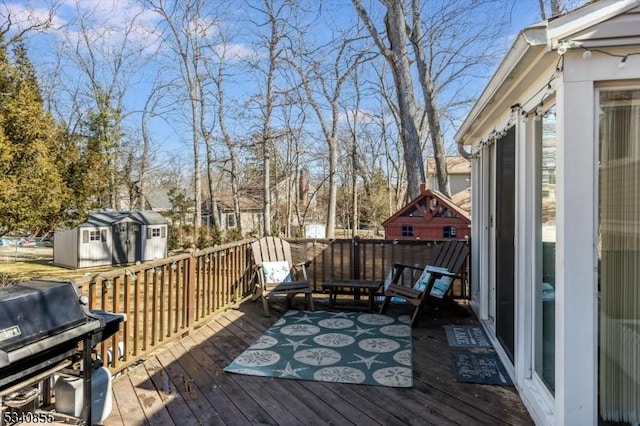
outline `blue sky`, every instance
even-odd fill
[[[87,32],[93,38],[92,47],[94,54],[103,52],[107,54],[115,49],[123,49],[133,51],[135,46],[142,45],[146,47],[127,59],[131,68],[141,71],[123,73],[117,82],[126,89],[125,106],[132,138],[138,137],[136,129],[139,125],[141,110],[149,90],[149,84],[158,74],[166,76],[176,74],[176,63],[170,60],[164,63],[145,63],[145,55],[160,45],[156,37],[159,19],[157,15],[141,7],[138,0],[60,0],[54,22],[59,30],[33,36],[28,41],[30,56],[41,75],[43,87],[51,87],[59,93],[87,86],[86,75],[78,71],[79,60],[88,53],[79,48],[80,55],[74,54],[74,45],[83,39],[78,25],[68,25],[74,17],[85,16]],[[206,22],[211,39],[216,39],[214,32],[229,29],[234,34],[227,47],[229,53],[237,58],[237,63],[264,54],[254,47],[256,29],[251,29],[248,20],[260,19],[256,13],[245,7],[243,2],[239,0],[235,3],[243,7],[225,9],[223,19],[216,22]],[[155,142],[160,150],[175,157],[189,157],[190,143],[181,114],[174,114],[170,120],[155,120],[151,126]],[[538,0],[504,0],[505,9],[513,7],[511,28],[501,38],[495,40],[498,52],[505,52],[521,28],[540,20]],[[322,32],[334,25],[343,26],[357,21],[353,7],[349,0],[326,0],[323,6],[323,14],[313,22],[312,14],[306,17],[310,24],[316,25],[318,38],[329,35]],[[255,75],[243,74],[243,67],[233,68],[236,75],[227,88],[239,111],[251,105],[245,102],[256,93]],[[7,3],[7,6],[18,23],[44,17],[52,0],[35,0],[26,2]],[[97,72],[101,79],[107,81],[111,78],[109,61],[97,60]],[[246,122],[241,116],[229,123],[237,130]],[[310,8],[317,7],[317,1],[302,2]],[[161,107],[166,109],[177,104],[166,101]],[[60,82],[55,82],[56,72],[63,76]],[[503,59],[496,53],[495,66]],[[247,134],[247,129],[240,129],[239,133]],[[480,91],[482,87],[476,87],[472,90]],[[6,16],[7,8],[0,13]],[[67,111],[67,117],[71,118],[71,112]],[[61,53],[63,61],[57,60]],[[168,100],[173,93],[167,93]]]

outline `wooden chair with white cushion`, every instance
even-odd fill
[[[252,300],[262,299],[265,315],[270,316],[268,299],[275,295],[284,295],[287,299],[287,304],[290,304],[292,298],[298,294],[303,294],[306,298],[309,310],[314,310],[311,286],[307,278],[306,269],[308,262],[294,264],[292,260],[290,244],[285,240],[273,237],[264,237],[253,242],[251,246],[256,274],[256,288]]]

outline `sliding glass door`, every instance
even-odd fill
[[[514,258],[515,213],[516,147],[516,132],[514,126],[507,131],[506,136],[496,141],[496,187],[495,195],[496,209],[495,232],[496,238],[495,245],[496,255],[495,259],[496,281],[495,305],[496,313],[496,336],[510,359],[514,361],[515,337],[515,314]]]
[[[535,340],[534,344],[535,356],[535,372],[550,392],[554,395],[555,387],[555,259],[556,235],[556,109],[554,105],[537,121],[536,132],[536,163],[537,201],[536,206],[537,228],[536,278],[535,313]]]
[[[599,290],[599,413],[602,421],[640,424],[640,90],[601,90],[599,98],[599,219],[598,234]]]

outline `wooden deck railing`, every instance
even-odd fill
[[[254,240],[244,240],[239,242],[189,252],[154,261],[87,276],[75,281],[82,293],[89,297],[89,308],[127,314],[127,318],[116,334],[99,346],[98,353],[104,363],[115,373],[144,358],[146,354],[173,340],[183,337],[213,314],[238,302],[254,290],[250,243]],[[360,279],[383,280],[394,262],[423,266],[429,261],[434,241],[408,241],[349,239],[341,240],[315,240],[297,239],[291,241],[294,261],[311,260],[307,273],[314,289],[319,292],[323,281],[330,279]],[[469,297],[468,280],[463,278],[454,288],[454,297]]]
[[[75,281],[82,293],[89,297],[89,308],[127,314],[126,320],[115,335],[99,346],[98,353],[102,360],[115,373],[143,358],[148,353],[168,342],[184,336],[200,323],[219,310],[234,304],[253,290],[251,271],[250,247],[251,239],[191,252],[107,272],[101,272]]]
[[[396,240],[362,239],[357,238],[336,240],[306,239],[290,240],[294,261],[312,260],[307,270],[308,276],[315,291],[320,291],[322,282],[332,279],[347,279],[384,280],[395,262],[413,266],[424,267],[431,260],[434,245],[445,240],[424,240],[402,241]],[[463,278],[455,281],[452,287],[453,298],[468,299],[470,295],[469,279],[468,275],[469,267],[468,262],[463,269],[462,274]]]

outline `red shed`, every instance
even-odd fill
[[[435,190],[426,189],[424,185],[421,185],[421,194],[414,199],[383,223],[386,239],[411,240],[420,239],[429,240],[447,238],[469,238],[471,229],[471,221],[468,213],[443,194]]]

